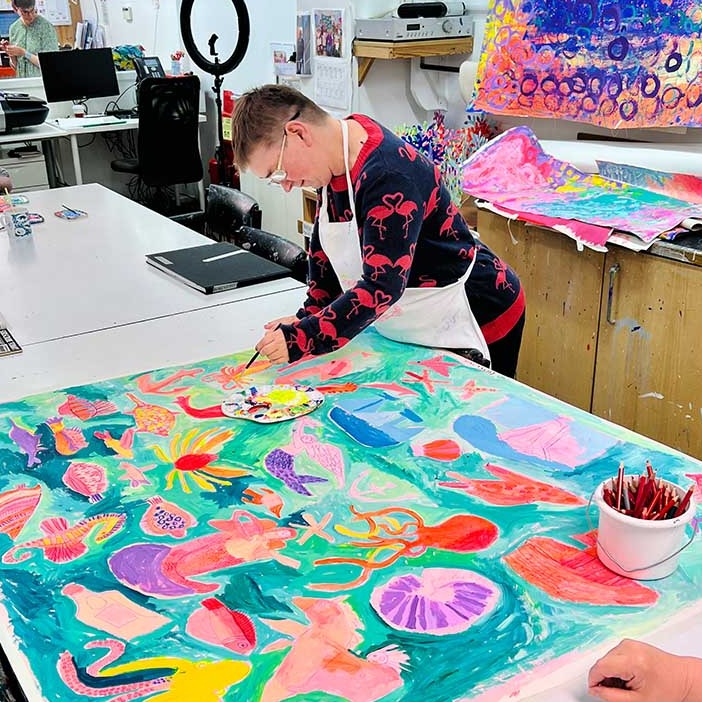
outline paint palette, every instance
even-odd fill
[[[313,387],[302,385],[282,385],[269,385],[251,386],[236,393],[222,402],[222,412],[229,417],[252,420],[261,423],[273,423],[289,420],[312,412],[324,402],[324,395]]]

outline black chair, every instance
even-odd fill
[[[218,184],[211,184],[207,191],[207,201],[205,213],[205,235],[220,241],[233,241],[234,234],[242,225],[257,228],[261,227],[262,213],[255,199],[237,189]]]
[[[247,226],[241,226],[233,235],[233,243],[255,254],[279,264],[291,270],[291,277],[303,283],[307,283],[308,271],[307,255],[303,248],[283,237],[255,228]]]
[[[138,93],[139,119],[137,143],[137,158],[112,160],[111,166],[114,171],[130,174],[134,177],[130,185],[130,195],[141,202],[139,184],[154,188],[202,181],[203,169],[198,139],[200,82],[196,75],[171,78],[145,78],[139,84]]]

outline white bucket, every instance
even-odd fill
[[[597,539],[597,554],[602,563],[609,569],[620,575],[637,580],[651,580],[663,578],[673,573],[677,566],[680,552],[690,544],[695,534],[685,543],[685,532],[696,511],[695,499],[691,499],[686,511],[678,517],[662,520],[647,520],[633,517],[621,513],[609,506],[603,499],[603,487],[611,487],[611,479],[600,484],[594,495],[594,500],[599,509],[599,521]],[[664,484],[675,489],[681,501],[684,497],[687,491],[668,481],[662,480]]]

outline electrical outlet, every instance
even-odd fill
[[[129,23],[133,22],[133,8],[130,6],[122,6],[122,16],[125,21]]]

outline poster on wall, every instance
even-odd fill
[[[344,112],[350,109],[352,94],[352,67],[344,41],[344,30],[345,18],[343,9],[314,9],[314,50],[313,54],[314,98],[320,105]]]
[[[54,25],[63,26],[71,25],[71,17],[68,0],[36,0],[36,7],[40,14],[41,14]]]
[[[296,70],[296,65],[294,57],[295,51],[295,46],[291,43],[271,43],[271,49],[274,72],[276,76],[294,75]]]
[[[494,114],[557,118],[589,123],[608,128],[702,126],[702,39],[699,30],[702,13],[697,0],[653,0],[649,2],[596,0],[564,13],[562,3],[551,0],[491,0],[482,53],[478,69],[476,107]]]
[[[310,13],[301,13],[297,15],[296,28],[296,71],[298,75],[308,76],[311,75],[311,60],[312,54],[311,31],[311,17]]]

